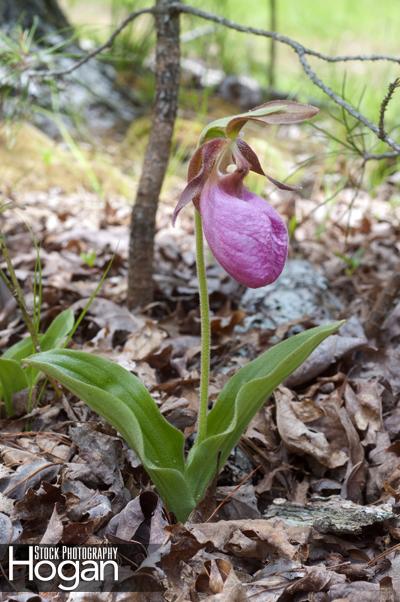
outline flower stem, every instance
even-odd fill
[[[204,257],[203,235],[202,222],[199,211],[195,209],[196,255],[197,271],[200,302],[201,333],[201,363],[200,386],[200,400],[197,429],[197,438],[196,443],[200,443],[207,436],[207,424],[208,394],[210,367],[210,354],[211,334],[209,308],[209,301],[206,272]]]

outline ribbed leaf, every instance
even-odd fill
[[[74,315],[72,309],[67,309],[60,313],[51,323],[44,335],[38,335],[42,351],[46,351],[55,347],[59,346],[72,329],[74,324]],[[5,351],[2,357],[19,361],[33,354],[35,352],[30,335],[10,347]]]
[[[2,356],[3,358],[12,359],[19,361],[25,358],[34,353],[34,347],[30,336],[29,336],[19,341],[7,349]]]
[[[207,419],[207,437],[199,444],[194,445],[185,464],[183,434],[167,422],[160,413],[154,400],[139,380],[125,369],[102,358],[81,352],[68,350],[55,350],[33,356],[27,361],[31,365],[56,379],[76,395],[87,402],[90,407],[114,426],[137,453],[167,506],[181,521],[185,520],[203,497],[207,487],[228,456],[253,417],[275,388],[295,370],[325,338],[336,331],[342,323],[336,323],[309,330],[280,343],[240,370],[224,387]]]
[[[78,397],[82,399],[96,412],[103,417],[118,430],[128,443],[136,452],[170,510],[174,512],[179,520],[184,520],[194,507],[194,501],[185,481],[184,474],[184,436],[162,416],[154,400],[141,382],[132,374],[120,366],[100,357],[82,352],[71,350],[54,350],[30,357],[28,363],[48,375],[56,379]]]
[[[4,402],[7,415],[12,417],[13,411],[13,397],[15,393],[28,387],[28,382],[25,373],[18,362],[18,361],[11,359],[0,358],[0,397]]]
[[[41,350],[46,351],[60,346],[64,341],[74,326],[74,314],[72,309],[68,308],[56,316],[44,334],[40,342]]]
[[[254,416],[276,387],[286,379],[296,368],[300,366],[315,348],[327,337],[337,331],[343,322],[338,322],[308,330],[278,344],[242,368],[230,379],[221,392],[207,419],[207,437],[199,445],[194,445],[190,452],[187,464],[186,477],[196,500],[200,501],[204,494],[208,484],[225,462],[231,451]]]

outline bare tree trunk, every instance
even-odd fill
[[[128,290],[128,304],[129,308],[145,305],[153,300],[153,266],[155,222],[159,196],[169,160],[170,149],[178,102],[180,62],[179,33],[179,13],[166,13],[156,14],[157,37],[156,60],[156,94],[152,125],[135,203],[132,210],[129,253]],[[161,9],[170,5],[173,0],[157,0],[156,6]]]
[[[7,26],[12,26],[18,24],[25,29],[30,29],[35,21],[37,29],[36,34],[43,35],[50,33],[54,30],[72,30],[68,20],[59,6],[57,0],[0,0],[0,23],[2,27]]]

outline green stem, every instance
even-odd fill
[[[9,274],[9,280],[2,272],[2,278],[5,283],[14,297],[21,312],[25,324],[31,337],[34,348],[36,352],[40,352],[40,345],[37,331],[27,309],[24,298],[24,294],[19,283],[11,260],[7,246],[2,237],[0,240],[0,249],[6,264]]]
[[[210,356],[211,334],[209,308],[209,300],[204,255],[202,220],[199,212],[195,210],[196,257],[200,304],[201,332],[201,363],[200,386],[200,400],[197,429],[197,438],[196,443],[200,443],[207,436],[207,424],[208,394],[210,367]]]

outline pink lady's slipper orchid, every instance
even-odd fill
[[[250,170],[265,175],[256,154],[242,138],[223,137],[222,131],[222,135],[202,144],[193,155],[188,172],[188,183],[182,194],[174,213],[174,222],[180,210],[192,200],[201,215],[204,234],[212,253],[223,268],[238,282],[250,288],[258,288],[274,282],[282,272],[287,258],[288,248],[288,235],[286,226],[279,213],[263,199],[250,191],[244,186],[243,181]],[[290,190],[294,189],[266,175],[266,177],[279,188]],[[293,114],[293,104],[297,108],[307,106],[288,103]],[[234,164],[234,171],[227,171],[227,166]],[[291,122],[285,113],[286,123]]]
[[[259,173],[263,172],[256,155],[243,140],[229,141],[218,138],[206,143],[194,154],[189,171],[189,182],[175,210],[175,217],[183,206],[192,200],[200,212],[205,237],[214,256],[224,269],[238,282],[252,288],[261,287],[276,280],[283,270],[287,256],[288,246],[288,236],[286,227],[280,215],[263,199],[252,193],[244,186],[243,181],[250,169]],[[237,168],[231,173],[223,173],[223,166],[234,161]]]

